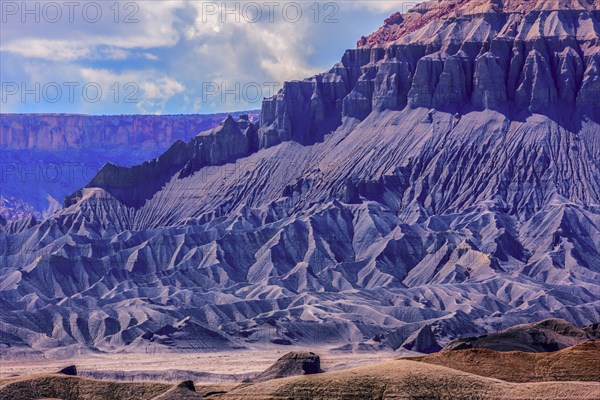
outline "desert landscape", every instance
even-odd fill
[[[0,253],[0,399],[128,400],[189,399],[600,399],[600,17],[598,0],[429,0],[391,14],[376,31],[361,38],[328,71],[286,81],[274,96],[263,98],[261,112],[205,115],[105,116],[2,114],[1,146],[13,161],[76,155],[78,162],[104,160],[93,176],[64,186],[10,183],[11,201],[0,201]],[[174,28],[197,21],[193,2],[159,2],[176,7]],[[295,36],[268,33],[260,38],[262,46]],[[172,41],[195,36],[199,29],[184,29]],[[158,61],[158,56],[139,55],[147,63]],[[184,92],[183,85],[172,85],[176,93]]]
[[[276,360],[287,352],[311,351],[322,356],[321,366],[326,370],[332,371],[376,363],[396,357],[394,352],[369,352],[358,354],[334,351],[326,347],[313,347],[309,349],[293,346],[287,346],[283,348],[266,347],[268,348],[249,350],[234,350],[196,353],[124,354],[107,354],[89,355],[60,360],[27,360],[19,359],[9,360],[3,359],[0,371],[0,378],[14,377],[32,372],[38,374],[54,373],[64,367],[66,362],[76,365],[80,376],[104,379],[117,379],[123,381],[146,380],[168,382],[172,383],[187,380],[192,380],[212,383],[239,382],[267,369]],[[415,356],[419,353],[408,353]]]
[[[79,364],[56,369],[60,363],[11,363],[3,368],[3,376],[0,380],[0,399],[15,399],[58,398],[66,400],[237,399],[462,399],[600,399],[600,338],[597,327],[580,329],[563,320],[552,319],[533,324],[520,325],[491,335],[458,340],[439,352],[417,357],[393,357],[389,354],[374,353],[334,354],[323,349],[324,358],[313,352],[297,350],[286,353],[269,366],[275,354],[264,351],[239,353],[183,355],[177,357],[161,356],[102,357],[94,359],[78,359]],[[170,366],[191,367],[196,370],[169,371]],[[526,351],[516,350],[524,346],[528,347]],[[146,367],[144,372],[134,369]]]

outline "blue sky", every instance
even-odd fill
[[[304,78],[328,69],[340,59],[345,49],[354,47],[359,38],[376,30],[391,13],[408,9],[416,2],[402,1],[342,1],[334,2],[244,1],[238,2],[173,0],[161,1],[30,1],[26,2],[1,0],[2,18],[0,29],[1,112],[42,112],[108,114],[159,113],[164,114],[224,112],[260,108],[262,97],[270,96],[284,81]]]

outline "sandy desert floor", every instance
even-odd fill
[[[106,355],[58,361],[38,362],[11,361],[3,364],[0,380],[0,400],[23,400],[57,398],[72,400],[191,400],[203,398],[234,400],[320,399],[324,400],[355,399],[457,399],[506,400],[526,399],[547,400],[600,400],[600,386],[596,371],[600,354],[600,342],[590,341],[551,353],[496,352],[488,349],[469,349],[443,352],[424,357],[398,359],[399,353],[341,353],[316,348],[311,350],[321,353],[322,367],[327,373],[242,382],[213,382],[197,379],[193,382],[161,383],[154,379],[131,382],[92,379],[88,376],[71,376],[54,373],[67,364],[77,364],[78,371],[106,372],[127,371],[142,377],[140,371],[161,373],[173,369],[215,374],[243,375],[265,369],[283,354],[281,350],[257,350],[221,353],[133,355]],[[278,371],[288,371],[290,365],[278,364]],[[498,379],[501,375],[511,381]]]
[[[109,372],[120,371],[126,372],[178,370],[208,373],[216,376],[206,378],[207,384],[225,380],[218,375],[240,375],[264,371],[280,357],[290,351],[313,351],[321,356],[321,368],[327,371],[335,371],[362,366],[398,357],[403,354],[391,352],[372,352],[349,353],[334,351],[324,348],[302,348],[287,346],[280,349],[248,350],[185,354],[178,353],[156,354],[107,354],[82,356],[65,360],[38,360],[34,361],[16,360],[0,360],[0,378],[5,378],[17,375],[45,373],[53,373],[68,365],[76,365],[79,371],[105,371]],[[171,381],[167,377],[164,381]]]

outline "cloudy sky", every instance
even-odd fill
[[[313,2],[266,1],[216,2],[187,0],[103,1],[15,1],[1,0],[2,18],[0,29],[1,112],[45,112],[109,114],[156,113],[166,114],[223,112],[260,108],[261,98],[270,96],[286,80],[300,79],[328,69],[341,58],[344,49],[353,48],[360,37],[376,30],[392,12],[407,10],[415,1],[357,1]]]

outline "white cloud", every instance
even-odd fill
[[[381,13],[389,13],[391,14],[398,11],[404,13],[408,11],[411,8],[422,2],[424,0],[359,0],[357,1],[348,2],[354,7],[358,9],[365,10],[370,12]]]
[[[162,77],[151,81],[141,81],[140,86],[142,93],[144,94],[144,98],[150,101],[166,101],[175,95],[183,92],[185,88],[181,83],[169,77]]]
[[[1,48],[4,65],[7,59],[12,67],[1,69],[10,73],[7,79],[16,81],[41,82],[63,81],[100,82],[104,86],[116,83],[137,82],[139,89],[139,104],[122,106],[131,113],[133,108],[146,112],[159,112],[168,104],[170,112],[188,112],[260,108],[260,99],[246,103],[215,95],[207,102],[202,89],[204,83],[213,82],[231,89],[237,84],[257,84],[264,88],[276,82],[279,88],[284,81],[301,79],[323,71],[339,59],[344,47],[352,47],[361,34],[367,34],[379,25],[383,13],[390,14],[407,1],[373,1],[339,2],[339,24],[316,23],[309,8],[314,2],[300,2],[305,16],[295,23],[283,19],[281,10],[285,2],[281,2],[274,21],[269,21],[269,15],[263,14],[260,22],[254,23],[227,14],[224,22],[220,12],[207,16],[202,16],[203,4],[215,2],[201,2],[193,0],[139,1],[138,24],[115,24],[112,20],[97,24],[56,24],[49,29],[38,26],[3,26]],[[105,99],[106,108],[99,104],[68,105],[66,111],[96,112],[107,109],[120,111],[122,104],[107,104],[111,99]],[[321,20],[325,17],[322,10]],[[269,91],[264,96],[273,94]]]
[[[124,60],[130,57],[130,52],[126,50],[120,48],[108,47],[110,48],[106,48],[99,50],[102,55],[102,59],[115,60]]]
[[[160,113],[168,101],[177,95],[185,92],[185,86],[180,82],[173,78],[164,75],[156,71],[130,71],[119,73],[115,73],[105,69],[98,69],[84,68],[80,70],[83,81],[96,83],[102,88],[103,94],[103,100],[120,102],[135,101],[137,106],[140,111],[153,113]],[[114,88],[118,88],[119,91],[117,95]]]
[[[66,40],[25,39],[5,43],[0,47],[0,51],[7,52],[11,52],[29,58],[36,58],[61,61],[72,61],[91,56],[92,50],[88,47],[82,44]]]
[[[194,24],[186,29],[186,38],[191,41],[195,41],[195,52],[204,57],[201,61],[205,64],[216,64],[221,72],[214,76],[240,76],[240,70],[245,69],[257,78],[280,81],[298,79],[317,73],[319,70],[309,65],[306,60],[313,53],[313,48],[308,43],[307,37],[310,29],[315,29],[311,19],[307,17],[296,23],[285,21],[279,14],[272,23],[267,16],[263,15],[261,23],[253,23],[242,17],[237,19],[227,14],[223,15],[223,10],[220,6],[216,14],[204,15],[202,2],[192,2],[198,14]]]
[[[148,60],[155,61],[159,60],[159,57],[151,53],[145,52],[144,54],[143,52],[143,57],[147,59]]]
[[[185,8],[186,2],[182,0],[171,0],[169,1],[147,1],[135,3],[139,9],[134,15],[138,22],[134,23],[124,23],[125,15],[120,15],[119,23],[115,23],[110,7],[114,5],[114,2],[102,2],[104,19],[95,24],[76,19],[72,22],[65,18],[54,24],[33,23],[33,17],[29,23],[20,23],[10,20],[3,29],[2,45],[0,51],[13,53],[24,57],[64,61],[99,58],[120,60],[129,57],[132,53],[127,50],[138,49],[147,49],[176,46],[180,39],[180,33],[176,26],[178,21],[177,12]],[[109,47],[110,51],[102,50]]]

